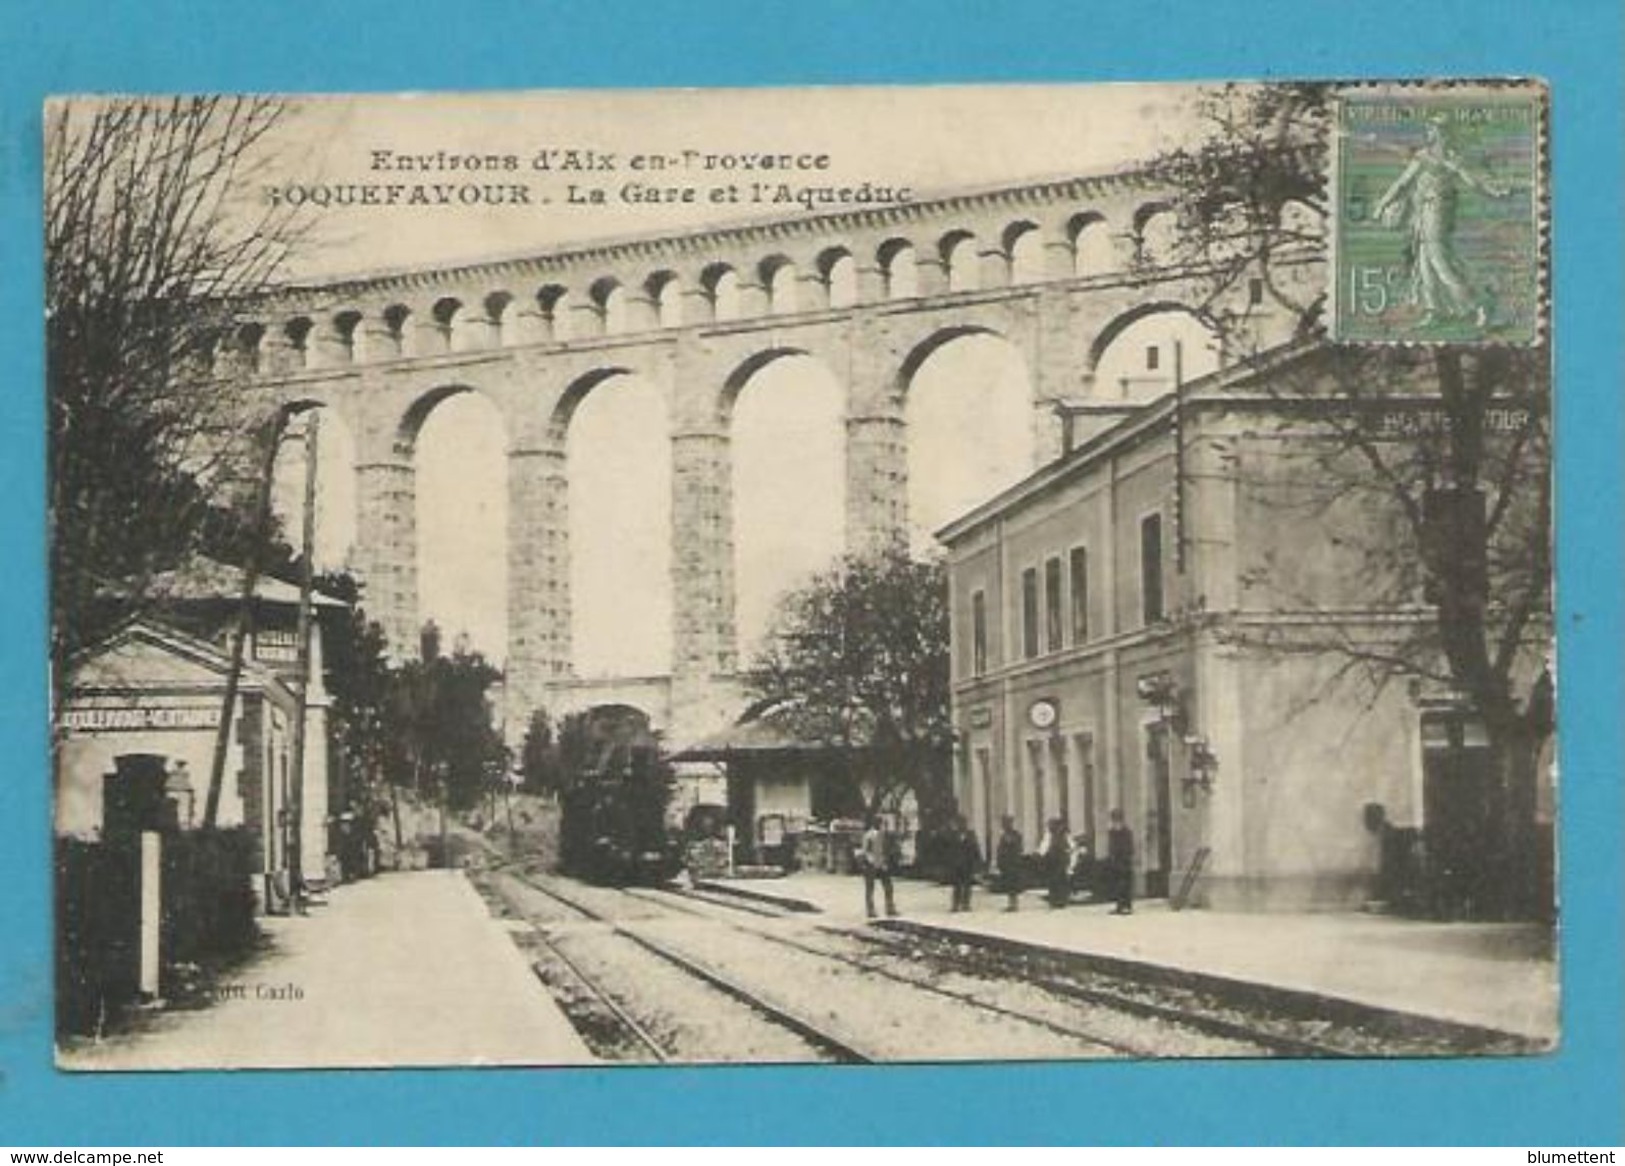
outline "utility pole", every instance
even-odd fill
[[[253,631],[253,613],[263,545],[267,537],[275,460],[286,428],[288,412],[280,409],[275,417],[266,423],[260,435],[263,443],[252,525],[242,568],[242,584],[236,623],[232,636],[230,661],[215,744],[202,824],[203,829],[212,829],[216,823],[243,664],[247,641]]]
[[[296,637],[297,654],[296,675],[297,710],[291,742],[293,785],[289,808],[291,827],[288,850],[291,893],[296,904],[304,902],[303,849],[307,700],[309,686],[311,615],[314,568],[313,561],[315,530],[315,498],[319,433],[319,412],[314,410],[307,414],[305,440],[305,471],[299,600]]]
[[[1174,530],[1176,572],[1184,577],[1187,567],[1187,517],[1184,394],[1182,343],[1176,339],[1173,343],[1174,406],[1173,419],[1173,430],[1175,469]]]

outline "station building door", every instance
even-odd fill
[[[1426,712],[1422,716],[1424,841],[1436,906],[1447,917],[1472,916],[1494,890],[1488,885],[1500,841],[1494,830],[1499,802],[1495,786],[1488,738],[1481,720],[1458,710]]]
[[[1149,898],[1165,898],[1169,895],[1172,860],[1171,773],[1170,733],[1167,724],[1157,722],[1146,725],[1145,732],[1145,827],[1141,845],[1145,872],[1145,896]]]
[[[992,773],[992,750],[984,745],[975,748],[972,772],[972,810],[974,824],[979,827],[986,849],[990,850],[996,835],[994,829],[994,807]]]

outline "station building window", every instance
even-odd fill
[[[1152,513],[1141,520],[1141,578],[1143,623],[1148,626],[1161,621],[1165,614],[1163,588],[1163,546],[1162,515]]]
[[[1072,644],[1081,645],[1087,641],[1089,633],[1088,607],[1089,603],[1088,572],[1088,553],[1085,547],[1076,547],[1071,550],[1069,560]]]
[[[1062,599],[1062,569],[1060,558],[1050,558],[1045,565],[1045,607],[1046,651],[1059,651],[1063,646]]]
[[[1037,657],[1039,649],[1038,600],[1038,581],[1036,568],[1025,568],[1022,574],[1022,634],[1024,658],[1029,659]]]
[[[985,673],[987,666],[987,628],[985,592],[978,590],[972,594],[972,675],[979,676]]]

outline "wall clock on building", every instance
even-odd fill
[[[1029,720],[1033,727],[1042,730],[1047,730],[1053,727],[1058,719],[1058,703],[1049,697],[1035,701],[1030,707],[1028,713]]]

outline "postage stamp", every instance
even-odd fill
[[[1341,94],[1336,107],[1332,197],[1331,335],[1338,341],[1386,344],[1406,343],[1533,344],[1542,334],[1545,250],[1542,231],[1545,193],[1543,131],[1547,92],[1541,83],[1350,88]]]

